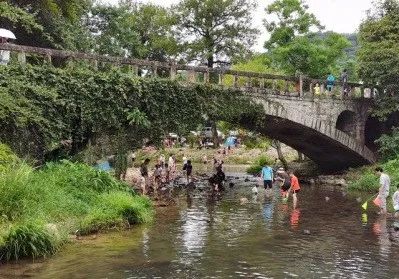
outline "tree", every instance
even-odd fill
[[[267,29],[271,34],[270,39],[265,43],[273,62],[273,66],[281,69],[286,73],[292,75],[297,74],[298,72],[314,78],[319,78],[326,75],[330,72],[338,72],[337,65],[345,56],[345,49],[350,46],[349,41],[342,35],[332,32],[322,33],[314,32],[323,29],[320,23],[314,15],[308,12],[308,8],[302,0],[276,0],[266,8],[266,12],[273,20],[265,20],[265,25]]]
[[[182,0],[176,7],[180,24],[179,28],[180,34],[187,57],[188,61],[196,61],[205,62],[209,68],[213,68],[215,64],[218,65],[227,63],[236,58],[242,58],[249,52],[259,31],[252,27],[252,20],[251,13],[256,6],[254,0]]]
[[[339,34],[330,32],[324,39],[322,39],[314,34],[310,34],[306,36],[300,36],[293,39],[291,43],[275,48],[272,52],[272,56],[276,65],[289,74],[293,75],[299,72],[314,78],[319,78],[325,76],[330,72],[336,73],[340,70],[337,67],[337,62],[345,56],[345,50],[350,44],[346,38]]]
[[[264,21],[267,31],[271,33],[270,39],[265,44],[265,48],[269,50],[281,46],[283,46],[293,41],[297,36],[309,34],[314,29],[319,30],[323,28],[317,18],[313,14],[308,12],[308,6],[301,0],[276,0],[266,8],[266,13],[269,15],[273,15],[272,20],[266,20]],[[277,20],[273,19],[277,18]]]
[[[379,91],[378,108],[373,112],[379,117],[384,118],[393,112],[399,110],[399,85],[398,81],[399,71],[399,1],[395,0],[378,1],[375,5],[374,10],[370,11],[365,21],[360,25],[359,36],[360,47],[357,58],[359,65],[359,76],[365,83],[379,85],[380,89]]]
[[[147,59],[160,60],[164,60],[170,56],[176,55],[178,49],[176,41],[174,37],[173,28],[177,20],[169,11],[162,7],[150,4],[128,4],[124,3],[117,7],[107,6],[98,6],[93,9],[92,14],[89,20],[89,28],[96,38],[96,51],[100,53]]]
[[[0,21],[3,27],[12,29],[16,35],[19,44],[47,47],[54,47],[74,50],[77,49],[82,50],[89,49],[90,36],[83,26],[82,21],[84,16],[88,11],[92,4],[92,0],[53,0],[39,1],[17,0],[9,0],[5,1],[1,1],[0,10]],[[15,14],[3,13],[4,10],[9,11],[15,11]]]

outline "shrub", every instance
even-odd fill
[[[3,144],[0,143],[0,173],[4,171],[14,164],[18,161],[18,157],[15,155],[7,145]]]
[[[0,260],[17,260],[23,258],[33,258],[44,257],[55,253],[57,250],[60,244],[51,233],[42,226],[39,225],[32,222],[30,223],[12,226],[3,238],[2,242],[0,245]]]
[[[375,142],[379,144],[380,148],[379,147],[379,152],[382,158],[387,161],[399,158],[399,128],[394,128],[392,134],[390,135],[384,134]]]
[[[269,166],[273,165],[273,161],[269,158],[265,156],[260,156],[257,160],[255,164],[252,165],[246,170],[248,174],[250,174],[255,175],[260,173],[263,167],[263,166],[267,165]]]

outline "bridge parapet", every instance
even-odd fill
[[[336,81],[333,92],[324,95],[325,91],[324,86],[326,81],[321,79],[314,79],[306,77],[302,75],[294,76],[281,75],[234,70],[222,68],[212,68],[202,67],[180,64],[175,61],[170,61],[164,62],[138,59],[69,51],[25,46],[5,43],[0,45],[0,50],[11,51],[19,62],[19,63],[24,64],[29,62],[29,57],[42,57],[46,63],[53,64],[53,60],[58,59],[69,61],[89,61],[95,68],[99,68],[103,64],[111,64],[119,66],[126,66],[130,67],[133,75],[169,78],[173,80],[177,79],[188,82],[195,83],[199,82],[219,86],[235,88],[250,93],[258,93],[296,97],[300,99],[305,98],[318,98],[318,92],[315,92],[315,85],[319,83],[319,88],[320,94],[334,98],[343,98],[342,82]],[[373,86],[357,83],[347,83],[346,86],[348,90],[347,94],[348,98],[371,98]]]

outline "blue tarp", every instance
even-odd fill
[[[228,147],[229,146],[235,146],[237,139],[237,138],[233,136],[229,136],[226,140],[224,144],[224,145]]]
[[[111,167],[108,161],[104,161],[99,163],[94,167],[96,168],[103,171],[110,171],[111,169]]]

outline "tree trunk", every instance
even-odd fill
[[[281,144],[278,140],[274,140],[272,141],[272,145],[277,151],[278,157],[279,159],[282,163],[286,171],[288,168],[288,164],[285,158],[284,157],[284,156],[281,149]]]
[[[219,140],[217,131],[216,122],[217,121],[212,121],[212,126],[211,124],[212,129],[212,133],[213,139],[214,148],[218,148],[219,146]]]
[[[299,162],[303,162],[304,161],[304,157],[303,153],[302,153],[298,151],[297,152],[298,156],[298,160]]]

